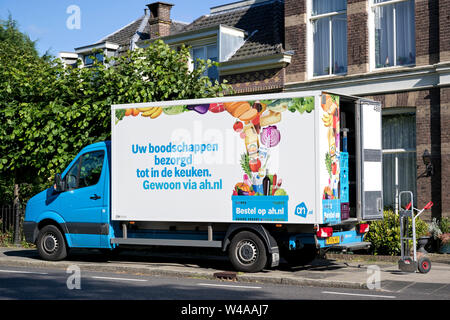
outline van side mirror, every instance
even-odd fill
[[[61,192],[65,191],[65,182],[62,180],[61,175],[62,174],[57,174],[55,175],[55,179],[54,190],[57,192]]]

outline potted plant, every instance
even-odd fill
[[[442,232],[439,225],[439,221],[435,218],[433,218],[431,223],[428,228],[428,234],[430,237],[429,245],[428,247],[428,251],[433,252],[437,252],[439,251],[439,247],[440,237],[442,234]]]
[[[449,218],[445,217],[443,218],[442,218],[439,224],[440,230],[441,230],[441,234],[439,236],[440,243],[440,247],[439,252],[442,253],[450,253],[450,222]]]
[[[432,247],[433,251],[443,253],[450,253],[450,222],[449,218],[445,217],[440,220],[440,221],[434,218],[429,226],[429,231],[428,233],[433,241]]]

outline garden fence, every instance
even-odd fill
[[[4,206],[0,208],[0,232],[3,234],[11,232],[14,232],[14,241],[16,242],[20,241],[21,237],[21,229],[22,211],[20,207],[10,206]]]

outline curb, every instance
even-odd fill
[[[41,260],[31,261],[7,260],[0,259],[0,266],[21,267],[48,268],[52,269],[65,270],[70,266],[78,263],[78,265],[82,271],[99,272],[126,273],[130,274],[166,277],[191,278],[196,278],[226,282],[226,280],[221,280],[214,276],[217,270],[208,271],[182,270],[166,269],[158,267],[141,267],[103,264],[100,268],[98,264],[80,263],[78,261],[70,262],[50,262]],[[271,284],[282,285],[306,286],[321,287],[344,288],[353,289],[368,289],[365,283],[330,280],[311,279],[305,278],[280,276],[282,277],[265,276],[257,274],[237,274],[234,282],[251,283]]]
[[[302,278],[281,277],[279,278],[268,278],[255,275],[256,276],[248,275],[238,276],[238,282],[257,283],[276,284],[281,285],[285,285],[304,286],[336,288],[359,289],[368,289],[366,283],[351,282],[345,281],[325,280]]]
[[[326,259],[338,260],[343,261],[360,261],[377,262],[396,263],[400,260],[400,256],[372,256],[368,255],[346,254],[342,254],[326,253]],[[428,253],[427,255],[432,262],[439,263],[450,264],[450,255],[440,254]]]

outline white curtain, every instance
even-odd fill
[[[416,124],[415,115],[407,115],[401,115],[383,116],[383,149],[396,149],[400,148],[409,149],[416,149]],[[399,192],[404,191],[412,191],[416,201],[416,181],[417,177],[416,162],[416,153],[403,153],[398,155],[399,188]],[[393,207],[395,203],[395,155],[389,154],[383,155],[383,189],[384,205]]]
[[[314,76],[326,75],[329,74],[330,54],[330,43],[329,41],[330,37],[329,18],[324,18],[313,21],[313,26],[314,58]]]
[[[396,36],[397,54],[397,65],[411,64],[415,64],[415,22],[414,5],[414,1],[408,1],[406,2],[402,2],[395,5],[397,37]]]
[[[313,7],[312,14],[315,15],[323,14],[325,13],[346,10],[347,4],[347,0],[313,0]]]
[[[386,6],[375,7],[375,39],[376,61],[376,67],[384,67],[393,66],[395,62],[394,57],[394,36],[393,5],[386,5]]]
[[[347,72],[347,16],[343,14],[321,18],[313,21],[314,62],[314,76],[326,75],[330,74],[343,73]],[[347,6],[347,0],[313,0],[313,5],[312,16],[316,15],[333,12],[345,11]],[[332,59],[330,64],[330,54]],[[331,40],[331,49],[330,46],[330,38]]]
[[[376,67],[386,67],[390,66],[411,64],[415,63],[415,25],[414,0],[410,0],[399,3],[375,7],[375,33]],[[386,0],[374,0],[374,3],[386,2]],[[395,45],[396,56],[394,56],[394,47]],[[394,11],[395,13],[395,23],[394,20]]]
[[[332,18],[332,27],[333,59],[333,67],[332,74],[347,73],[347,15],[339,15]]]

